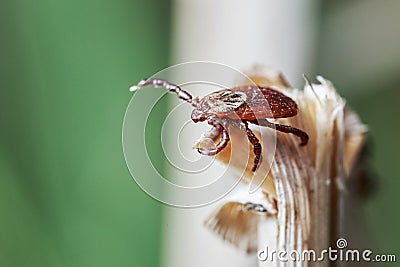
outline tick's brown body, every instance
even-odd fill
[[[301,138],[301,145],[306,145],[308,141],[308,135],[299,129],[286,125],[276,124],[268,121],[267,118],[283,118],[295,116],[298,110],[297,105],[292,99],[277,91],[266,87],[248,86],[244,86],[221,90],[212,93],[201,98],[194,98],[187,92],[183,90],[178,86],[161,79],[148,79],[140,82],[138,85],[131,88],[132,91],[148,85],[163,86],[170,91],[176,93],[178,97],[187,102],[191,103],[194,108],[191,117],[194,122],[206,121],[216,129],[210,137],[214,141],[220,140],[214,149],[208,150],[198,148],[198,152],[205,155],[214,155],[221,151],[226,146],[229,141],[229,135],[227,130],[229,122],[233,121],[237,121],[246,133],[250,142],[253,146],[255,157],[252,171],[256,170],[261,159],[261,145],[257,138],[248,126],[248,122],[262,126],[270,127],[282,132],[295,134]]]
[[[238,118],[250,121],[259,119],[272,118],[283,118],[295,116],[298,110],[297,105],[292,99],[281,93],[270,88],[253,86],[242,86],[223,90],[212,93],[200,99],[197,109],[206,114],[214,113],[217,117],[222,118],[238,119]],[[216,106],[220,107],[220,103],[225,106],[225,111],[223,107],[215,113]],[[229,104],[234,107],[230,108]],[[231,105],[232,101],[235,105]],[[234,98],[235,95],[239,97]]]

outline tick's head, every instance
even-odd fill
[[[234,92],[228,88],[223,90],[217,91],[207,95],[199,100],[196,99],[195,109],[192,112],[191,118],[195,122],[201,122],[207,120],[207,116],[213,115],[219,117],[225,116],[226,114],[234,112],[236,109],[245,103],[247,97],[245,93],[241,92]]]

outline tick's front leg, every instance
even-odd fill
[[[193,98],[188,92],[184,90],[179,86],[175,84],[170,83],[164,79],[150,78],[140,81],[137,85],[130,87],[130,91],[135,91],[143,87],[145,87],[151,85],[158,87],[156,86],[161,86],[165,88],[169,91],[177,94],[178,97],[183,100],[191,104],[196,107],[198,103],[197,98],[193,99]]]
[[[229,135],[226,129],[217,121],[213,118],[209,118],[207,122],[215,128],[215,129],[214,133],[209,137],[214,141],[216,141],[221,135],[221,139],[214,149],[209,150],[200,148],[197,148],[198,152],[201,154],[210,156],[215,155],[225,148],[229,141],[230,140]]]

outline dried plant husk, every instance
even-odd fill
[[[240,189],[236,194],[228,198],[225,203],[206,220],[205,224],[216,232],[225,240],[233,244],[242,250],[250,253],[257,250],[258,243],[257,232],[258,226],[263,217],[271,218],[276,216],[276,203],[267,195],[260,190],[253,194],[249,194],[246,186],[239,185]],[[262,211],[258,211],[247,206],[250,204],[256,203],[265,209]]]
[[[264,203],[269,203],[277,212],[259,214],[244,212],[239,207],[249,200],[244,199],[226,203],[208,219],[208,225],[225,239],[241,247],[247,243],[243,240],[254,240],[242,249],[249,252],[255,251],[254,242],[261,238],[266,245],[288,251],[312,249],[320,251],[334,245],[336,240],[342,233],[345,203],[343,196],[346,192],[346,184],[363,146],[367,129],[355,112],[346,106],[346,102],[338,93],[330,81],[318,76],[319,84],[311,84],[306,78],[306,84],[303,90],[291,88],[279,72],[258,70],[249,77],[259,86],[269,86],[292,98],[297,103],[299,111],[295,117],[272,120],[277,123],[289,125],[303,130],[310,136],[307,146],[299,146],[298,138],[290,134],[276,132],[276,148],[272,159],[268,159],[268,153],[274,150],[269,147],[274,137],[271,133],[271,129],[262,129],[256,135],[261,138],[264,160],[255,174],[251,171],[254,155],[245,135],[234,124],[229,130],[232,142],[236,139],[241,140],[242,146],[229,145],[215,157],[225,164],[229,164],[229,169],[236,175],[242,175],[244,183],[251,183],[255,180],[261,184],[259,189],[265,198]],[[266,239],[261,236],[263,231],[259,230],[261,220],[270,220],[276,223],[275,235],[271,235]],[[328,261],[318,262],[318,266],[330,266]],[[313,265],[306,262],[300,266]],[[243,162],[248,163],[243,169]],[[251,194],[247,193],[249,199]]]

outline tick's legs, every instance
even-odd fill
[[[207,133],[206,137],[209,138],[215,142],[221,135],[222,133],[223,127],[219,124],[215,124],[217,125],[212,125],[214,126],[211,130],[211,131]]]
[[[253,173],[258,167],[258,165],[261,161],[261,153],[262,149],[258,139],[254,134],[251,129],[249,129],[247,121],[242,120],[242,125],[243,125],[248,138],[248,139],[253,146],[253,150],[255,155],[253,168],[252,169]]]
[[[197,98],[193,99],[193,97],[186,91],[182,89],[182,88],[175,84],[169,83],[168,81],[161,79],[160,79],[151,78],[140,81],[136,86],[132,86],[129,91],[135,91],[143,87],[149,86],[149,85],[165,87],[168,91],[176,93],[179,98],[185,101],[190,103],[194,106],[196,107],[198,102]]]
[[[209,137],[214,141],[221,135],[221,139],[214,149],[208,150],[200,148],[197,148],[198,152],[201,154],[210,156],[215,155],[225,148],[229,141],[230,140],[229,135],[226,129],[222,126],[220,122],[217,121],[213,118],[208,118],[208,124],[213,125],[211,126],[215,127],[216,132]]]
[[[272,123],[265,119],[261,119],[263,120],[253,120],[248,122],[250,122],[257,125],[264,126],[286,133],[290,133],[295,135],[299,137],[301,140],[300,146],[305,146],[308,142],[309,138],[308,134],[301,130],[297,128],[296,128],[286,125]]]

